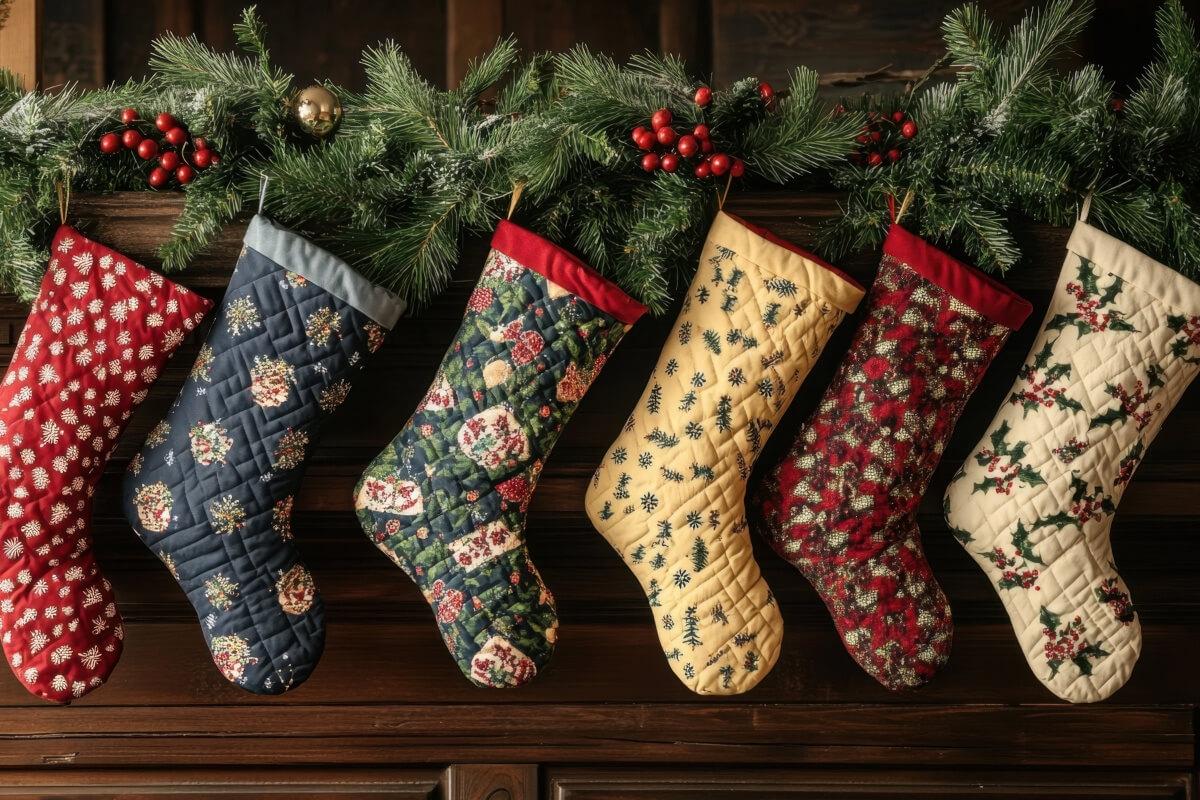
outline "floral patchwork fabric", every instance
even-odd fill
[[[1129,593],[1113,562],[1109,533],[1117,505],[1154,436],[1200,367],[1200,286],[1082,221],[1072,234],[1066,259],[1043,326],[1005,404],[1000,408],[987,433],[949,487],[945,500],[946,517],[956,536],[988,576],[1004,604],[1032,671],[1053,693],[1072,702],[1092,702],[1109,696],[1127,681],[1140,652],[1141,630]]]
[[[470,296],[463,323],[417,410],[392,443],[370,464],[357,486],[355,503],[362,526],[378,547],[416,583],[431,607],[445,643],[466,678],[482,687],[511,687],[530,681],[549,660],[558,634],[554,600],[530,558],[525,540],[526,512],[539,475],[564,425],[624,334],[645,309],[569,254],[520,227],[503,221],[497,231],[480,280]]]
[[[260,216],[253,219],[220,312],[170,413],[152,429],[141,452],[131,461],[124,487],[125,514],[136,532],[179,582],[194,607],[217,668],[231,682],[254,693],[279,694],[303,682],[315,667],[324,646],[323,607],[312,578],[293,544],[292,519],[296,494],[308,457],[326,419],[342,405],[354,379],[401,313],[402,303],[352,271],[346,263]]]
[[[136,407],[145,399],[165,363],[212,306],[210,302],[64,225],[54,237],[48,268],[0,388],[0,491],[4,512],[0,519],[0,640],[9,666],[28,690],[51,701],[68,702],[103,684],[120,656],[124,631],[111,586],[98,569],[91,547],[90,527],[93,493],[111,452]]]
[[[778,607],[753,555],[743,504],[748,477],[758,455],[836,327],[859,303],[864,291],[851,280],[798,249],[723,212],[713,224],[679,316],[638,405],[593,477],[585,502],[590,519],[639,580],[648,599],[667,663],[688,688],[700,694],[732,694],[749,690],[769,673],[777,659],[784,630]]]
[[[839,369],[813,416],[804,424],[790,453],[767,475],[759,496],[765,532],[775,549],[802,572],[825,601],[847,650],[872,677],[891,689],[915,687],[927,681],[949,656],[953,632],[949,605],[924,556],[915,511],[964,406],[1007,336],[1031,311],[1027,301],[894,225],[885,244],[883,261],[867,299],[867,312]]]

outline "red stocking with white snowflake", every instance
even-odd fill
[[[0,639],[8,663],[27,690],[54,702],[69,702],[103,683],[120,657],[123,630],[110,585],[95,563],[89,529],[93,492],[107,459],[133,411],[146,396],[165,361],[203,317],[211,303],[65,225],[56,233],[50,263],[0,388],[0,500]]]

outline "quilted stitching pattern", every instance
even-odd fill
[[[837,325],[862,297],[862,291],[818,264],[769,241],[722,214],[714,224],[676,324],[637,407],[595,473],[585,503],[591,521],[637,577],[648,598],[664,654],[679,680],[699,694],[734,694],[750,690],[771,670],[779,654],[783,624],[772,594],[753,556],[744,510],[747,478],[764,444]]]
[[[799,569],[825,602],[846,648],[865,671],[889,689],[913,688],[927,682],[949,656],[953,630],[949,605],[926,560],[915,518],[916,510],[964,406],[1010,331],[985,317],[908,263],[886,254],[867,300],[868,311],[842,364],[813,415],[802,427],[792,450],[765,479],[760,496],[765,531],[776,551]]]
[[[293,542],[291,523],[294,495],[306,467],[308,449],[315,443],[326,418],[342,403],[366,356],[381,345],[386,332],[379,324],[303,275],[288,269],[252,248],[244,247],[231,279],[221,310],[171,412],[151,432],[141,453],[132,460],[123,491],[126,515],[138,536],[167,566],[193,604],[215,663],[225,678],[254,693],[279,694],[303,682],[315,667],[324,646],[323,604]]]
[[[1123,493],[1160,426],[1196,374],[1200,358],[1200,287],[1116,240],[1081,223],[1077,227],[1043,326],[1005,404],[945,495],[946,518],[955,535],[987,575],[1002,600],[1032,671],[1054,694],[1072,702],[1093,702],[1109,696],[1127,681],[1141,650],[1141,629],[1125,583],[1116,570],[1109,540],[1112,520]]]
[[[416,583],[433,610],[446,646],[466,678],[479,686],[510,687],[530,681],[552,656],[558,624],[554,600],[534,566],[524,540],[527,507],[543,465],[586,390],[624,334],[626,328],[612,316],[494,248],[472,295],[462,324],[419,408],[390,445],[368,466],[355,492],[360,523],[378,547]]]
[[[55,236],[50,263],[0,389],[0,492],[5,510],[0,526],[0,636],[9,665],[27,689],[49,700],[65,703],[103,684],[120,656],[124,629],[109,583],[100,572],[92,553],[89,529],[94,487],[133,410],[145,399],[162,366],[209,309],[211,303],[64,225]]]

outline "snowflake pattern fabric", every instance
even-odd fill
[[[945,494],[946,519],[956,537],[986,573],[1005,606],[1022,649],[1035,676],[1057,696],[1075,703],[1106,699],[1128,680],[1141,650],[1141,628],[1126,585],[1116,570],[1109,538],[1115,511],[1150,443],[1200,367],[1200,286],[1108,235],[1080,221],[1068,244],[1068,253],[1043,326],[1005,404]]]
[[[95,485],[134,409],[144,400],[165,363],[212,306],[210,302],[64,225],[54,237],[49,265],[0,389],[0,486],[5,514],[0,519],[0,638],[9,665],[26,689],[50,701],[68,702],[103,684],[122,653],[123,626],[109,582],[102,576],[91,549],[90,522]]]
[[[399,435],[368,467],[356,489],[355,504],[361,524],[377,546],[417,584],[432,609],[447,648],[465,676],[478,686],[509,687],[527,683],[548,662],[555,644],[558,623],[554,601],[531,560],[524,538],[527,509],[540,473],[562,429],[622,336],[646,310],[566,251],[507,221],[497,228],[481,278],[471,294],[463,322],[419,407]]]
[[[867,300],[867,312],[839,369],[813,416],[802,426],[792,450],[766,477],[756,503],[762,514],[763,529],[776,551],[799,569],[823,598],[846,648],[864,670],[889,689],[911,688],[925,683],[948,658],[952,640],[951,609],[924,556],[915,514],[930,478],[966,402],[1006,338],[1030,314],[1030,304],[981,273],[957,261],[896,225],[886,239],[881,267]]]
[[[744,510],[745,487],[752,466],[833,331],[864,295],[860,286],[797,248],[726,213],[717,214],[678,318],[639,403],[593,477],[585,502],[590,519],[637,577],[648,599],[666,659],[680,681],[699,694],[732,694],[747,691],[768,674],[778,658],[783,628],[778,608],[753,556]]]
[[[172,410],[151,432],[139,454],[131,461],[124,488],[125,514],[137,534],[170,570],[193,604],[216,666],[227,680],[257,694],[278,694],[301,684],[316,666],[324,644],[323,606],[312,577],[294,546],[292,528],[293,502],[309,455],[327,418],[342,404],[356,376],[403,310],[400,300],[355,273],[346,263],[260,215],[252,221],[220,311]]]

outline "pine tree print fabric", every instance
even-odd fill
[[[1134,473],[1163,422],[1195,376],[1200,362],[1200,286],[1110,236],[1080,221],[1070,237],[1067,256],[1044,323],[1010,393],[980,443],[948,488],[945,499],[946,517],[952,531],[988,576],[1004,605],[1033,674],[1058,697],[1074,702],[1092,702],[1108,697],[1128,680],[1141,649],[1141,628],[1125,582],[1117,572],[1109,538],[1115,511]]]
[[[4,512],[0,519],[0,638],[8,664],[26,689],[50,701],[67,703],[105,682],[121,655],[124,628],[109,582],[101,573],[91,548],[90,523],[95,486],[134,409],[144,400],[164,364],[211,307],[211,302],[64,225],[53,239],[50,263],[0,388],[0,489]]]
[[[643,307],[566,251],[506,220],[497,229],[480,280],[470,296],[464,320],[428,391],[403,430],[368,467],[356,489],[355,503],[362,526],[378,547],[417,584],[432,609],[449,652],[469,681],[484,687],[513,687],[529,682],[552,657],[558,622],[553,598],[532,562],[524,538],[527,508],[540,473],[562,429],[630,325],[646,311]]]
[[[585,501],[589,518],[636,576],[647,596],[667,663],[688,689],[701,694],[735,694],[749,690],[770,672],[779,654],[783,625],[779,610],[754,558],[743,506],[747,479],[759,453],[837,325],[855,309],[864,292],[855,282],[799,249],[726,213],[719,213],[710,230],[697,271],[678,318],[637,407],[595,473]]]
[[[1032,309],[1028,303],[985,275],[957,261],[896,225],[886,239],[880,270],[868,296],[866,314],[839,369],[813,416],[803,425],[789,454],[766,476],[756,504],[762,513],[763,530],[778,553],[799,569],[823,598],[846,648],[865,671],[889,689],[911,688],[925,683],[948,658],[952,640],[951,609],[924,556],[915,517],[917,508],[965,403],[1010,332],[1020,326]]]
[[[324,644],[323,604],[312,579],[293,542],[292,520],[295,497],[310,452],[326,420],[344,402],[354,379],[404,309],[399,299],[359,275],[339,259],[260,215],[253,218],[219,313],[174,406],[149,435],[141,451],[131,462],[124,485],[125,515],[136,533],[177,579],[195,609],[215,664],[225,679],[255,694],[279,694],[302,683],[314,669]]]

